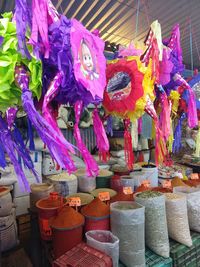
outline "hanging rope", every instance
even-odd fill
[[[187,27],[190,23],[190,19],[191,18],[187,17],[185,22],[183,30],[181,36],[181,40],[185,39],[184,38]]]
[[[135,33],[135,38],[136,38],[138,31],[139,17],[140,2],[140,0],[138,0],[137,5],[136,19]]]
[[[192,23],[190,18],[190,26],[189,24],[190,28],[190,49],[191,63],[191,67],[192,77],[193,75],[194,66],[193,59],[193,47],[192,32]]]
[[[144,9],[147,23],[147,24],[149,28],[150,22],[148,8],[146,2],[146,0],[142,0],[143,6],[144,4]]]

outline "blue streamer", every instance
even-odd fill
[[[27,118],[28,129],[27,136],[27,142],[29,139],[29,148],[31,151],[35,151],[34,137],[33,133],[33,129],[31,121]]]
[[[174,153],[178,153],[182,147],[181,141],[182,133],[182,123],[185,118],[186,118],[186,114],[184,112],[181,116],[175,129],[174,135],[173,150],[172,148],[173,152]]]
[[[0,166],[3,168],[5,168],[7,164],[6,163],[5,154],[1,141],[0,143]]]

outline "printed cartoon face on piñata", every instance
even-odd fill
[[[98,97],[103,100],[103,95],[104,89],[106,85],[106,77],[105,73],[106,67],[106,61],[103,53],[104,49],[104,42],[96,35],[88,31],[81,23],[72,18],[71,23],[70,40],[73,59],[73,63],[74,73],[77,83],[81,83],[86,89],[86,90],[90,92],[93,98]]]
[[[99,73],[97,73],[98,68],[97,64],[96,57],[92,55],[92,52],[89,46],[85,40],[83,39],[81,42],[81,46],[79,52],[79,57],[81,64],[81,70],[86,79],[92,80],[100,78],[99,77]]]
[[[110,114],[117,115],[123,118],[130,118],[130,113],[134,112],[137,100],[139,100],[144,94],[143,86],[142,85],[144,76],[143,73],[138,70],[137,61],[133,60],[119,59],[118,61],[107,65],[106,78],[107,76],[107,85],[106,89],[104,93],[104,99],[103,104],[106,110]]]
[[[121,100],[125,98],[130,94],[131,90],[130,76],[125,72],[117,72],[108,82],[107,88],[108,94],[111,100],[117,99],[115,100]]]

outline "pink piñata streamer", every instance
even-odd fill
[[[58,126],[56,121],[52,115],[52,113],[50,103],[55,97],[58,94],[60,85],[61,85],[62,80],[63,76],[64,75],[60,72],[59,71],[52,81],[44,98],[43,102],[42,113],[47,122],[52,126],[57,133],[57,135],[59,138],[60,139],[56,138],[59,143],[61,139],[62,140],[62,144],[60,143],[61,148],[63,145],[64,144],[63,150],[67,148],[71,153],[75,153],[75,152],[71,144],[66,141],[68,140],[66,140]]]
[[[47,0],[33,0],[32,3],[32,28],[31,37],[29,43],[35,46],[38,46],[39,40],[39,34],[42,41],[44,52],[44,56],[45,58],[49,58],[49,53],[50,49],[48,35],[48,4]]]
[[[83,159],[86,165],[87,175],[91,177],[99,175],[98,174],[98,166],[96,162],[86,147],[81,138],[80,130],[78,126],[80,120],[80,116],[82,111],[83,103],[82,101],[77,101],[74,106],[75,112],[75,116],[76,122],[74,126],[74,137],[76,141],[77,145],[77,146],[81,152]]]
[[[106,161],[109,159],[109,142],[102,122],[99,116],[97,108],[95,108],[93,112],[93,128],[95,133],[97,146],[99,150],[99,155],[101,160]]]

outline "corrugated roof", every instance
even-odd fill
[[[117,44],[127,45],[131,40],[143,41],[149,29],[149,23],[153,22],[156,18],[161,24],[163,37],[169,36],[172,28],[176,23],[179,23],[182,37],[181,41],[183,52],[184,63],[190,68],[191,66],[190,38],[190,27],[189,22],[190,18],[193,31],[193,38],[192,42],[193,46],[193,56],[194,66],[200,67],[200,63],[198,47],[200,47],[200,33],[199,29],[200,21],[200,0],[149,0],[140,0],[140,4],[138,20],[138,27],[136,31],[136,21],[138,0],[56,0],[52,0],[53,3],[60,13],[64,13],[69,18],[73,17],[80,21],[90,30],[98,28],[102,37],[106,41],[113,42]],[[13,10],[14,6],[14,0],[0,0],[0,10],[1,12]]]

